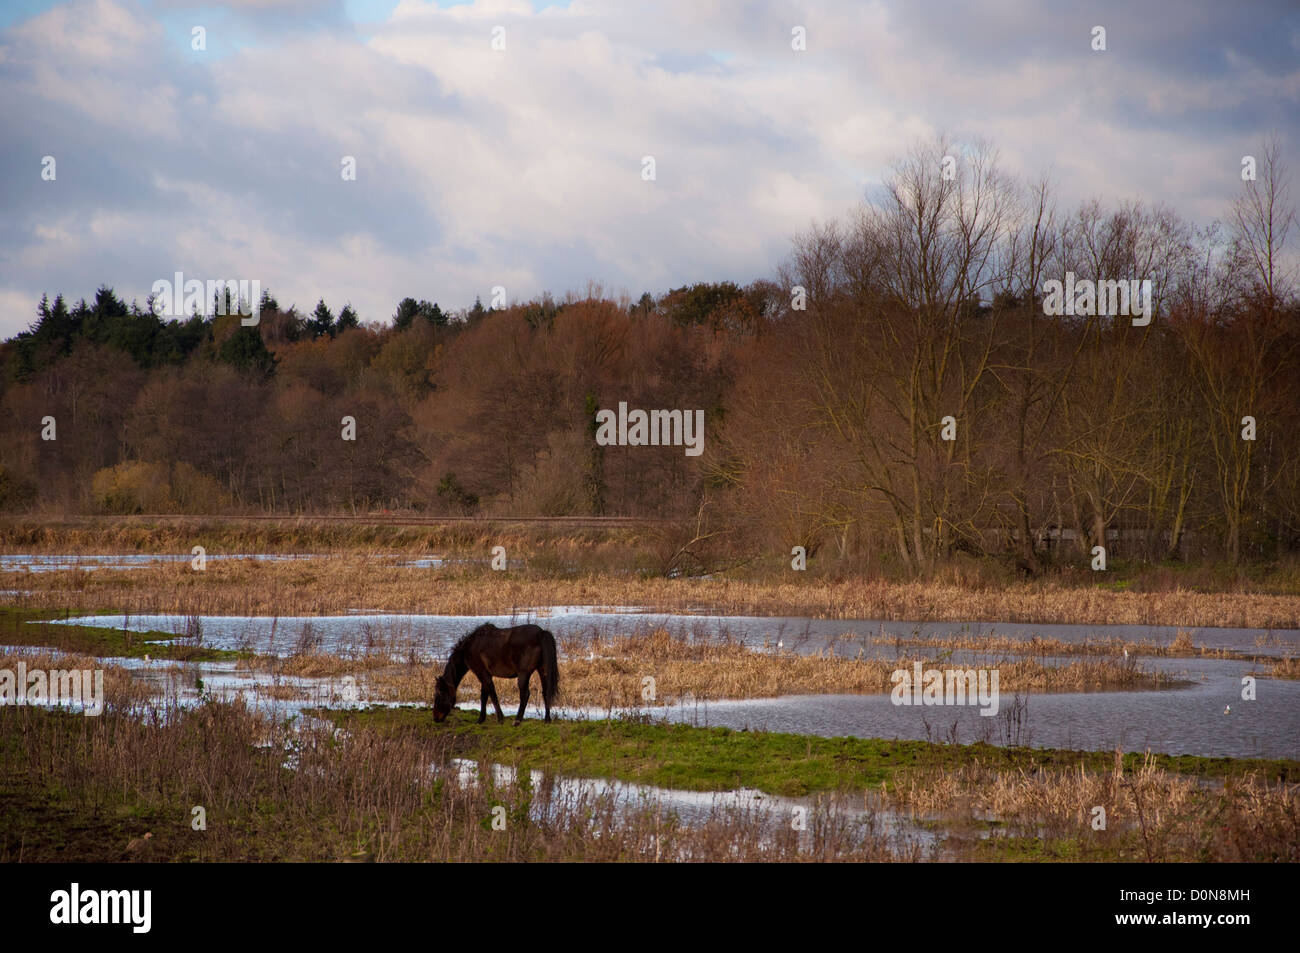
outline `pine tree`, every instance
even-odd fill
[[[324,335],[334,336],[336,332],[333,314],[321,298],[313,312],[312,318],[308,322],[308,328],[312,334],[313,338],[318,338]]]
[[[349,303],[345,305],[340,312],[334,327],[334,334],[337,335],[348,329],[359,327],[359,320],[355,311]]]

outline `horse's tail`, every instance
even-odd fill
[[[557,653],[555,639],[550,631],[542,629],[542,654],[543,670],[541,679],[544,700],[548,707],[554,704],[557,696],[559,684]]]

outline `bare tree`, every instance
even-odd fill
[[[1255,177],[1246,181],[1242,191],[1233,202],[1229,217],[1237,266],[1249,272],[1251,283],[1259,289],[1268,302],[1272,304],[1294,292],[1295,264],[1286,262],[1284,252],[1296,219],[1296,207],[1291,203],[1289,171],[1282,158],[1279,137],[1275,134],[1263,143]]]

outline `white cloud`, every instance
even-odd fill
[[[59,157],[59,182],[4,192],[10,227],[0,234],[0,335],[27,326],[41,290],[88,296],[101,282],[142,300],[153,278],[173,272],[258,277],[283,304],[352,301],[365,319],[385,319],[403,295],[433,298],[454,309],[504,283],[513,298],[579,287],[589,278],[637,294],[699,279],[747,280],[770,274],[792,233],[845,212],[911,142],[943,130],[992,139],[1009,168],[1031,177],[1051,165],[1065,205],[1091,195],[1163,199],[1202,219],[1222,209],[1241,148],[1218,127],[1232,110],[1255,109],[1257,123],[1230,133],[1245,142],[1271,124],[1293,139],[1300,69],[1270,67],[1268,56],[1234,40],[1213,77],[1193,78],[1166,65],[1172,54],[1122,24],[1104,63],[1075,52],[1078,36],[1022,2],[988,2],[958,18],[891,2],[827,4],[793,12],[786,4],[576,2],[535,12],[530,2],[487,0],[448,8],[405,0],[364,40],[342,25],[259,31],[257,18],[326,4],[245,0],[222,28],[238,47],[223,57],[197,58],[169,48],[161,15],[192,5],[75,0],[0,33],[0,119],[16,136],[0,175],[26,183],[47,150]],[[1211,47],[1222,20],[1184,27]],[[342,155],[357,157],[358,182],[343,182],[337,173]],[[808,27],[808,51],[790,50],[790,27]],[[490,49],[491,26],[507,28],[507,52]],[[657,182],[640,180],[644,154],[657,158]],[[1135,108],[1162,121],[1144,129]]]

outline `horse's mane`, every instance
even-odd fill
[[[457,641],[453,646],[450,653],[445,671],[449,671],[458,677],[462,677],[468,666],[463,659],[470,641],[476,636],[485,631],[496,628],[490,623],[483,623]]]

